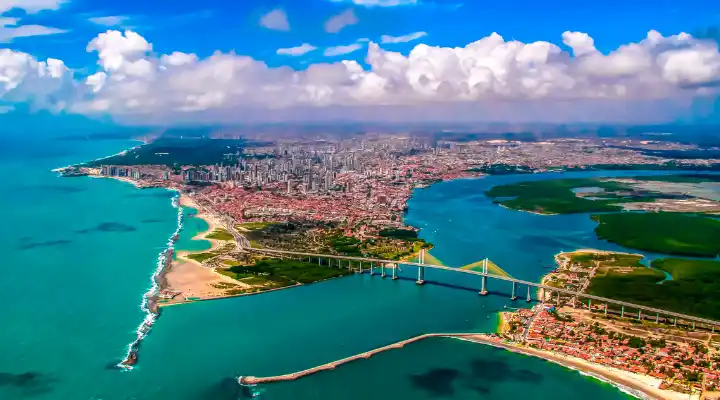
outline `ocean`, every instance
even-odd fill
[[[130,372],[116,368],[146,315],[141,308],[142,298],[150,286],[157,260],[177,226],[177,209],[172,207],[173,192],[161,189],[139,190],[128,184],[108,179],[58,178],[50,169],[115,153],[138,143],[119,140],[2,139],[0,168],[6,190],[0,201],[6,217],[0,235],[5,251],[0,282],[0,399],[109,399],[167,400],[238,399],[248,396],[235,382],[237,375],[274,375],[306,368],[428,332],[494,331],[498,311],[511,304],[508,288],[492,282],[489,297],[478,297],[479,279],[440,271],[426,271],[427,286],[417,287],[414,270],[405,267],[398,282],[364,274],[256,296],[166,307],[141,347],[138,366]],[[260,387],[264,399],[477,399],[496,399],[530,395],[543,399],[575,399],[580,392],[588,400],[620,399],[629,397],[615,387],[545,361],[453,339],[431,339],[294,382]],[[481,194],[485,186],[516,177],[496,177],[446,182],[416,192],[409,205],[408,222],[422,228],[421,236],[437,244],[432,253],[449,265],[464,265],[487,256],[516,277],[537,280],[558,250],[592,246],[612,249],[612,245],[592,239],[591,224],[575,217],[548,222],[550,218],[505,210],[492,204]],[[203,250],[208,242],[190,240],[207,225],[186,209],[177,249]]]

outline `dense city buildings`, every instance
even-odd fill
[[[229,145],[222,161],[209,164],[183,165],[172,162],[172,154],[154,153],[168,159],[169,165],[132,165],[132,153],[126,153],[120,160],[122,165],[100,164],[98,169],[90,169],[89,174],[121,178],[143,186],[181,187],[203,194],[199,199],[238,222],[257,221],[285,221],[294,219],[336,222],[350,229],[350,234],[360,237],[377,232],[384,227],[399,227],[403,225],[402,216],[413,189],[436,181],[481,175],[485,173],[528,172],[593,168],[611,168],[615,165],[656,167],[701,168],[716,164],[718,160],[708,159],[664,158],[656,154],[663,151],[693,151],[691,147],[682,144],[614,139],[555,139],[543,141],[489,140],[431,140],[427,136],[395,135],[362,135],[356,138],[331,140],[283,139],[274,143],[264,142],[239,150]]]

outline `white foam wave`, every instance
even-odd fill
[[[135,340],[128,345],[125,357],[117,366],[126,370],[132,370],[132,365],[128,365],[124,363],[134,354],[136,355],[139,345],[148,334],[151,328],[157,319],[158,314],[151,309],[149,303],[151,298],[158,295],[159,291],[159,278],[163,271],[171,260],[172,255],[177,238],[183,226],[183,210],[179,203],[180,194],[176,192],[171,201],[172,206],[177,209],[177,228],[169,238],[166,246],[158,256],[156,267],[151,277],[151,285],[144,295],[140,307],[145,314],[144,319],[135,330],[136,336]]]

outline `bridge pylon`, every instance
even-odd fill
[[[424,272],[425,268],[423,267],[418,267],[418,278],[416,282],[417,285],[422,285],[425,283],[424,278]]]
[[[397,264],[395,264],[392,269],[392,280],[396,280],[398,279],[397,272]]]
[[[513,281],[512,284],[512,288],[511,301],[515,301],[517,298],[516,292],[517,286],[517,282]]]
[[[425,283],[424,278],[424,274],[425,270],[424,266],[419,266],[418,269],[418,277],[416,283],[418,285],[422,285]],[[419,254],[419,260],[418,260],[420,264],[424,264],[425,254],[425,249],[422,249]]]
[[[487,284],[488,264],[488,260],[486,257],[483,261],[482,279],[481,280],[482,284],[480,293],[478,294],[484,296],[488,294],[487,287],[486,289]]]
[[[532,301],[531,296],[531,289],[529,285],[527,288],[527,295],[526,302],[529,303]]]

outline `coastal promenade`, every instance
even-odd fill
[[[425,334],[414,337],[352,356],[297,372],[288,374],[264,377],[258,377],[248,376],[238,378],[238,382],[243,385],[254,385],[264,383],[268,383],[286,381],[291,381],[323,371],[336,369],[334,368],[350,362],[362,359],[367,359],[376,354],[389,350],[401,348],[408,344],[416,342],[424,339],[436,337],[470,337],[477,338],[479,334],[475,333],[437,333],[433,334]]]
[[[607,305],[612,304],[621,308],[621,316],[630,317],[630,314],[625,312],[626,309],[636,310],[638,319],[651,316],[657,321],[660,317],[686,321],[693,324],[701,324],[714,331],[720,327],[720,322],[708,319],[651,307],[560,288],[500,275],[490,274],[487,269],[487,258],[485,261],[483,271],[479,271],[415,262],[338,255],[318,254],[261,248],[254,248],[246,245],[246,238],[244,242],[238,241],[243,250],[278,257],[309,258],[317,258],[319,263],[321,259],[338,260],[338,267],[341,267],[341,261],[358,262],[362,272],[362,263],[366,263],[373,274],[373,268],[378,267],[382,268],[387,265],[404,265],[418,267],[418,284],[424,284],[424,268],[436,269],[478,276],[482,277],[480,295],[487,295],[487,280],[491,279],[504,281],[512,283],[511,299],[517,299],[518,285],[527,286],[527,301],[531,301],[530,294],[531,287],[547,292],[566,295],[576,299],[587,299],[590,306],[594,302],[606,305],[604,311],[608,312]],[[233,234],[238,233],[232,230]],[[395,267],[392,272],[395,274]]]

